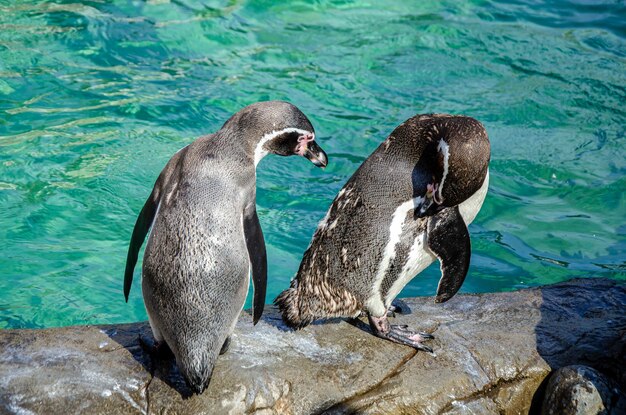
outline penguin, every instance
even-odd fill
[[[269,153],[285,156],[298,155],[306,158],[319,167],[326,167],[328,160],[327,155],[317,143],[314,129],[307,117],[294,105],[280,100],[251,104],[235,114],[215,133],[201,137],[177,152],[169,161],[159,176],[136,221],[129,246],[124,279],[124,295],[127,301],[140,248],[150,230],[143,260],[142,275],[142,291],[156,350],[169,347],[185,380],[192,391],[199,394],[207,388],[218,354],[228,347],[230,336],[244,304],[251,274],[254,286],[253,303],[253,324],[257,323],[263,312],[266,292],[267,265],[265,243],[256,210],[256,168],[261,159]]]
[[[488,190],[489,177],[490,143],[486,132],[481,123],[471,117],[442,114],[415,115],[398,126],[380,146],[367,158],[336,196],[327,213],[317,228],[290,287],[275,299],[285,324],[297,330],[320,318],[355,317],[367,314],[372,333],[381,338],[431,352],[431,348],[421,343],[434,337],[427,333],[414,331],[405,326],[391,325],[386,317],[395,310],[391,303],[407,283],[436,259],[440,261],[441,275],[435,301],[444,302],[450,299],[461,287],[469,268],[471,248],[467,225],[473,221],[482,205]]]

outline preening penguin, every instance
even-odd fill
[[[300,328],[319,318],[356,317],[363,311],[367,312],[372,330],[377,336],[420,349],[431,350],[421,342],[433,337],[429,334],[410,331],[406,327],[390,325],[386,316],[393,300],[407,283],[436,259],[440,261],[442,273],[435,302],[445,302],[459,290],[469,268],[471,248],[467,225],[474,219],[481,207],[488,189],[490,146],[485,129],[477,120],[468,117],[437,114],[414,116],[396,128],[390,135],[359,168],[340,191],[316,231],[289,289],[282,292],[275,301],[282,313],[283,319],[292,328]]]
[[[296,154],[307,158],[317,166],[327,166],[327,156],[316,142],[313,126],[299,109],[287,102],[272,101],[253,104],[236,113],[216,133],[201,137],[176,153],[169,161],[159,176],[135,224],[128,252],[124,283],[124,294],[127,301],[140,248],[151,227],[144,256],[142,272],[142,291],[153,334],[158,344],[167,344],[174,354],[178,365],[190,388],[200,394],[208,385],[214,365],[221,348],[225,348],[246,298],[251,272],[254,286],[253,319],[255,325],[261,316],[265,301],[267,269],[264,239],[256,211],[256,165],[268,153],[286,156]]]

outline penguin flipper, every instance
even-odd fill
[[[156,190],[156,185],[155,188],[148,199],[146,201],[136,221],[131,238],[128,251],[124,279],[124,294],[126,302],[128,302],[128,298],[133,279],[134,269],[138,258],[138,254],[153,221],[157,210],[157,204],[155,196]]]
[[[257,323],[263,312],[265,302],[267,281],[267,263],[266,250],[262,231],[257,213],[254,201],[244,212],[243,219],[243,225],[245,238],[251,266],[253,285],[254,289],[253,298],[253,324]]]
[[[445,302],[454,296],[463,283],[469,268],[471,252],[471,244],[468,229],[459,211],[458,205],[452,208],[447,208],[429,217],[427,225],[428,248],[436,255],[440,262],[442,275],[438,285],[435,303]]]

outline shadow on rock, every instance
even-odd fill
[[[338,324],[344,321],[368,333],[373,334],[369,325],[358,318],[330,318],[328,319],[319,319],[309,324],[312,326],[334,324]],[[271,313],[265,312],[261,318],[262,321],[275,328],[283,332],[296,331],[285,324],[280,315],[280,313]],[[392,305],[396,307],[397,311],[397,314],[404,315],[408,315],[412,314],[412,310],[406,302],[400,299],[394,299]],[[245,311],[250,312],[250,309]]]
[[[289,332],[298,331],[285,324],[278,312],[274,313],[269,313],[265,312],[261,318],[261,321],[283,332]],[[315,321],[310,324],[312,326],[332,324],[338,324],[345,320],[341,318],[332,318],[330,319],[320,319]],[[245,310],[249,312],[251,310]]]
[[[154,343],[151,330],[149,324],[145,323],[116,326],[103,330],[111,339],[126,349],[136,361],[140,363],[144,368],[148,372],[154,377],[160,379],[179,393],[183,399],[191,397],[193,393],[186,383],[177,366],[174,356],[170,354],[157,355],[150,353],[141,344],[140,337],[149,345]]]
[[[542,288],[541,318],[535,329],[536,337],[537,351],[553,371],[568,365],[582,365],[590,367],[605,375],[617,383],[622,391],[626,390],[626,373],[623,369],[626,365],[626,286],[615,281],[607,280],[577,279],[566,283]],[[531,408],[531,413],[540,413],[546,387],[551,376],[548,376],[536,392]],[[611,408],[611,402],[604,402],[606,408]]]

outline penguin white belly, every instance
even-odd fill
[[[436,258],[427,245],[427,237],[425,231],[416,237],[408,255],[407,260],[402,269],[398,277],[389,290],[384,301],[385,313],[391,303],[406,285],[411,280],[431,264]],[[489,172],[488,170],[485,179],[480,189],[474,193],[471,197],[459,205],[459,210],[464,221],[468,225],[475,219],[483,203],[487,193],[489,181]]]

